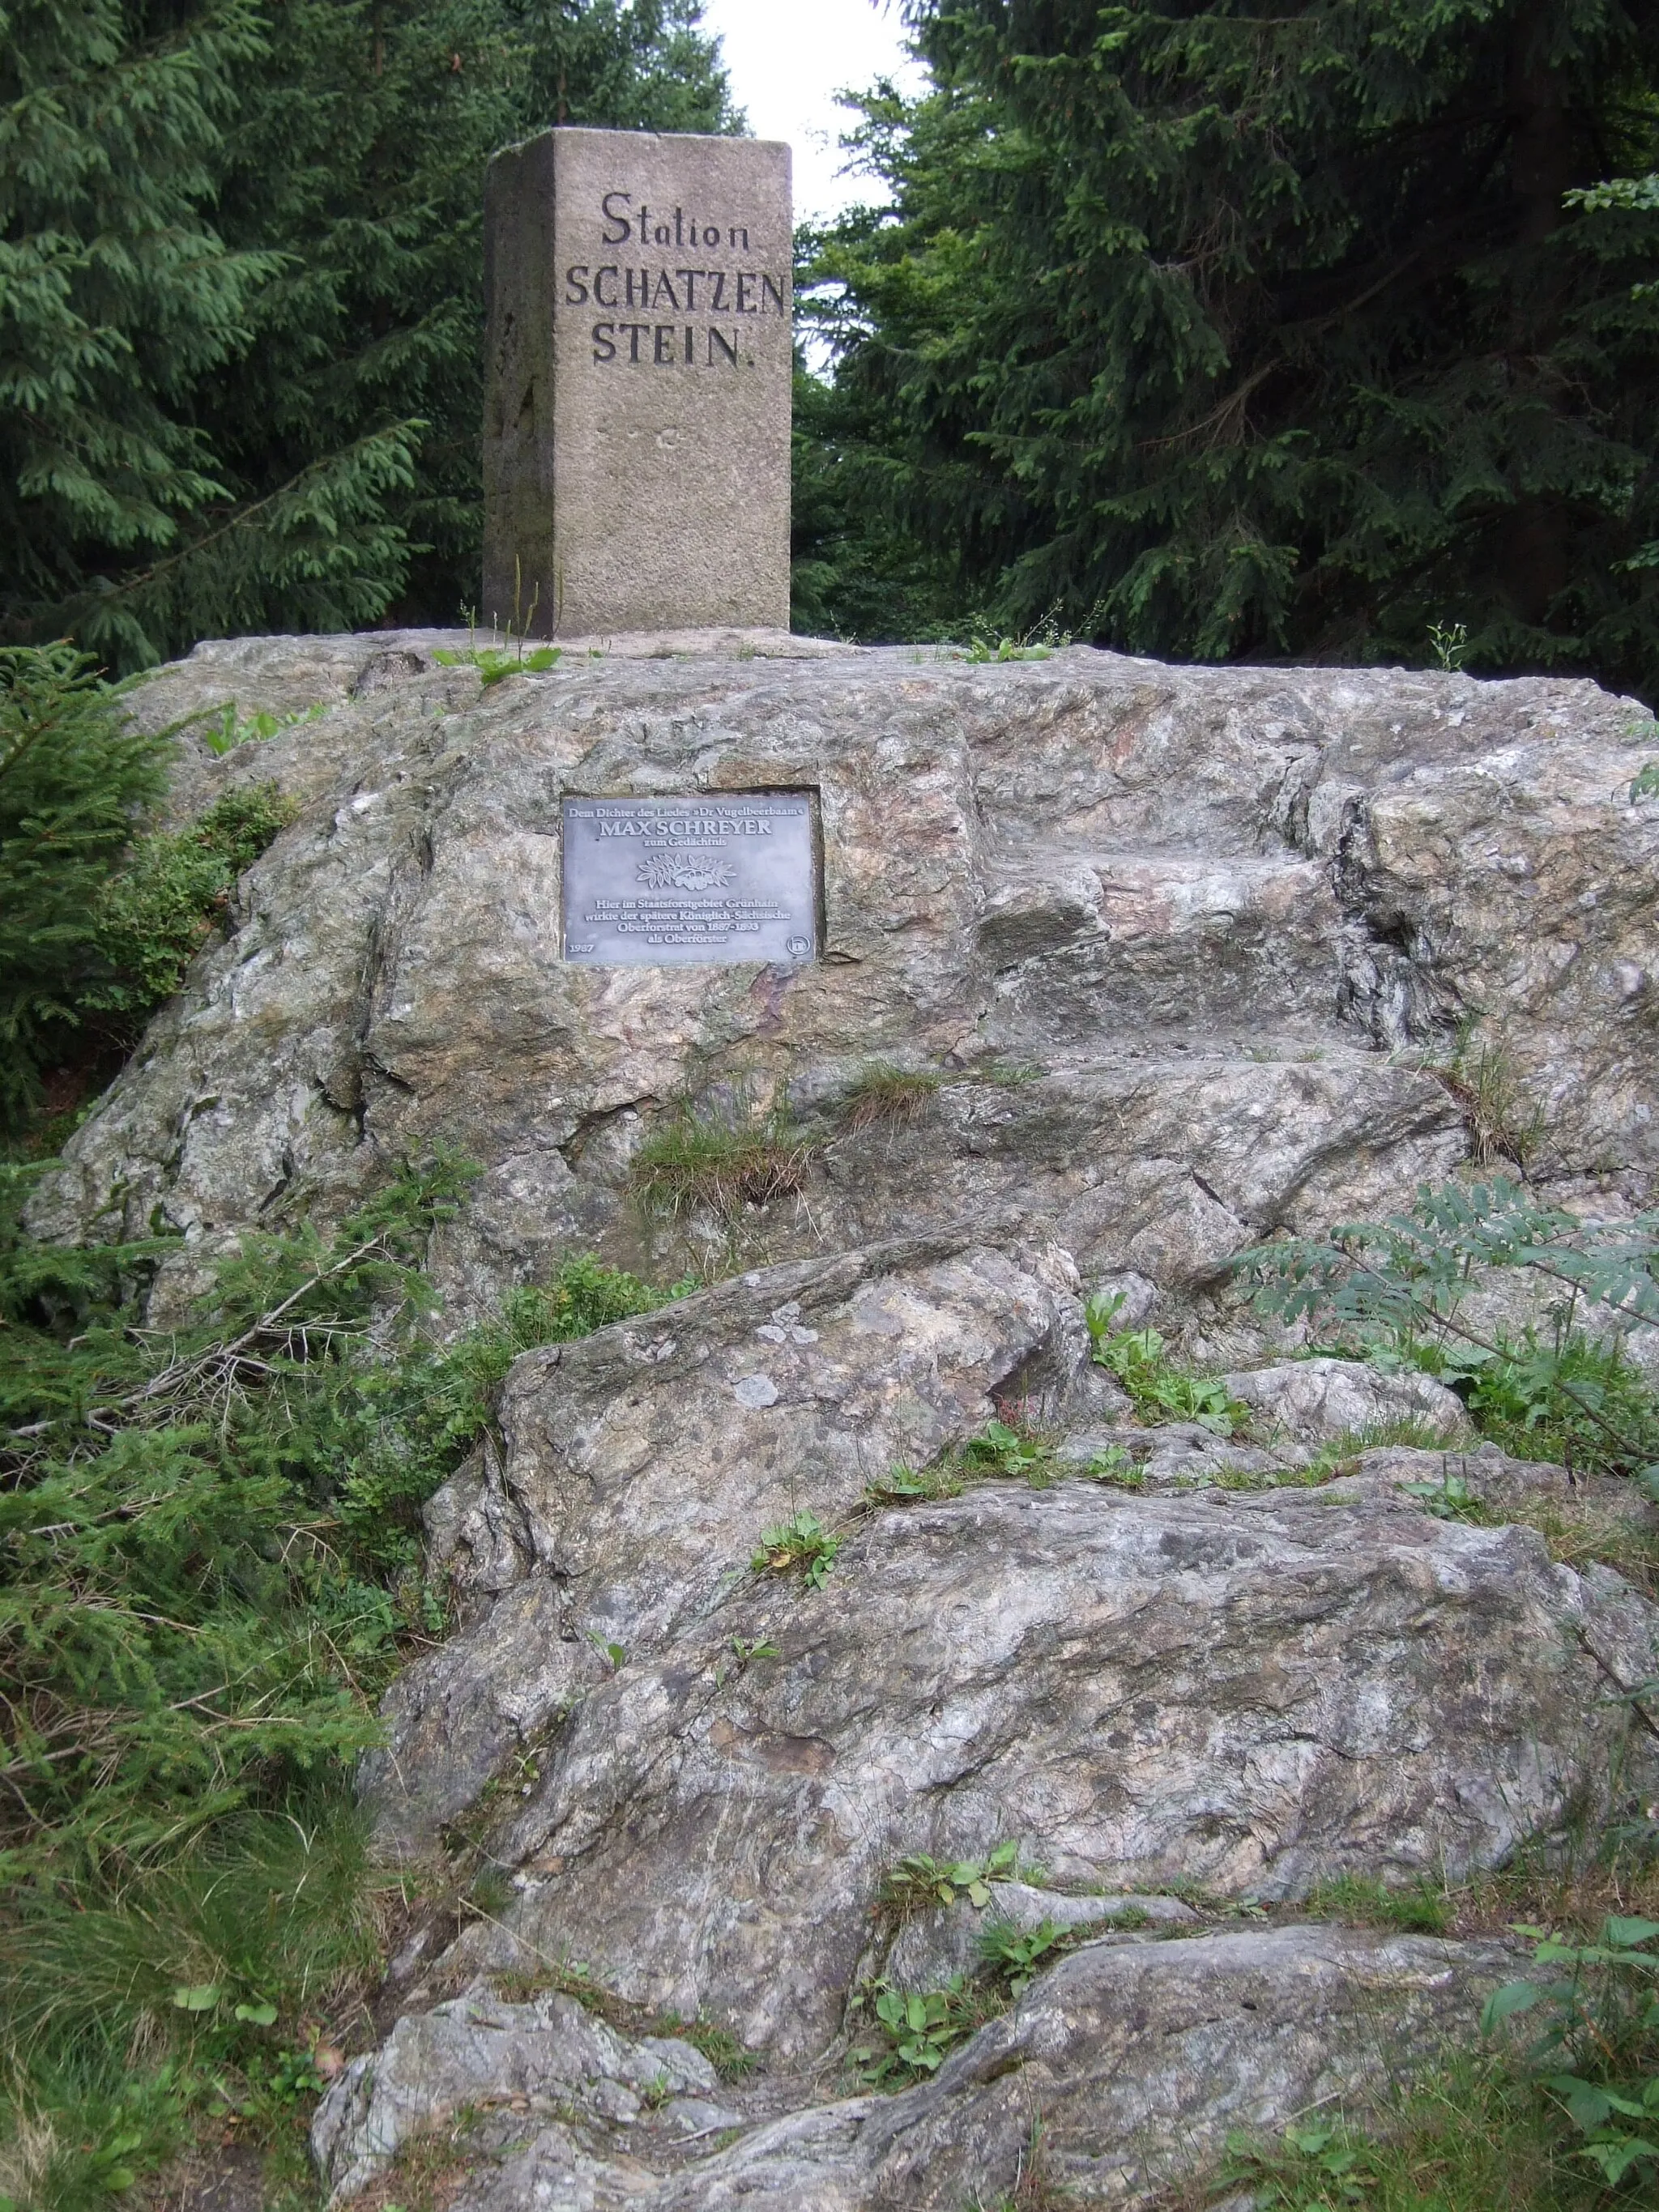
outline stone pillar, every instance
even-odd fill
[[[483,441],[484,562],[480,621],[545,637],[715,625],[788,626],[789,592],[792,226],[788,146],[739,138],[556,128],[499,153],[489,165],[485,207],[486,387]]]

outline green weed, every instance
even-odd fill
[[[1464,1478],[1447,1474],[1437,1482],[1401,1484],[1402,1493],[1418,1498],[1426,1513],[1438,1519],[1482,1522],[1489,1517],[1478,1496]]]
[[[965,1486],[967,1477],[957,1460],[947,1456],[919,1471],[900,1463],[866,1484],[865,1496],[871,1504],[879,1505],[932,1502],[960,1495]]]
[[[868,1984],[860,1994],[860,2004],[868,2011],[869,2039],[854,2046],[850,2055],[862,2081],[868,2087],[896,2089],[935,2073],[949,2052],[1004,2008],[988,1992],[971,1986],[957,1973],[940,1990],[922,1993],[898,1991],[883,1979]]]
[[[1145,1488],[1146,1479],[1144,1468],[1137,1466],[1123,1446],[1111,1445],[1092,1455],[1081,1471],[1085,1479],[1105,1486],[1134,1491]]]
[[[1428,626],[1428,638],[1437,668],[1446,672],[1456,672],[1462,670],[1469,648],[1467,628],[1462,622],[1445,623],[1436,622]]]
[[[223,757],[241,744],[265,742],[283,731],[319,720],[328,711],[322,703],[279,716],[259,709],[246,716],[240,714],[234,698],[191,720],[201,724],[200,735],[215,756]]]
[[[983,1474],[1024,1478],[1041,1488],[1052,1480],[1052,1454],[1043,1440],[1000,1419],[993,1419],[978,1435],[961,1446],[960,1458],[964,1468]]]
[[[808,1588],[822,1589],[846,1538],[827,1533],[815,1515],[803,1508],[787,1522],[763,1532],[750,1563],[752,1572],[799,1573]]]
[[[1632,802],[1647,798],[1659,796],[1659,759],[1646,763],[1632,781],[1628,795]]]
[[[1114,1332],[1112,1325],[1125,1302],[1123,1293],[1095,1293],[1085,1312],[1092,1344],[1092,1359],[1115,1375],[1129,1395],[1138,1419],[1154,1425],[1171,1420],[1195,1423],[1222,1437],[1231,1437],[1248,1417],[1248,1409],[1231,1399],[1221,1379],[1204,1376],[1170,1359],[1164,1338],[1152,1327]]]
[[[760,2054],[748,2048],[731,2031],[700,2015],[689,2022],[672,2011],[662,2013],[648,2024],[648,2033],[688,2042],[708,2059],[724,2081],[738,2082],[755,2071],[762,2063]]]
[[[562,657],[562,648],[544,645],[525,653],[523,640],[518,641],[514,649],[471,647],[464,649],[434,648],[434,659],[445,666],[471,666],[477,670],[485,690],[517,673],[543,673],[555,665]]]
[[[1066,1947],[1071,1932],[1046,1917],[1031,1929],[1021,1929],[1007,1920],[993,1920],[979,1933],[978,1948],[981,1962],[998,1979],[1006,1984],[1012,1996],[1019,1996],[1044,1962]]]
[[[1652,1948],[1659,1935],[1659,1921],[1635,1916],[1608,1916],[1594,1942],[1567,1942],[1541,1928],[1519,1930],[1537,1938],[1534,1965],[1548,1971],[1548,1979],[1514,1981],[1494,1992],[1482,2013],[1482,2029],[1490,2035],[1503,2022],[1537,2011],[1543,2028],[1528,2057],[1543,2087],[1562,2109],[1580,2139],[1576,2155],[1596,2169],[1610,2189],[1629,2181],[1650,2188],[1659,2183],[1659,1954]]]
[[[883,1910],[900,1920],[935,1905],[951,1906],[962,1895],[981,1910],[991,1902],[990,1883],[1001,1880],[1015,1880],[1018,1877],[1019,1843],[1004,1841],[982,1859],[941,1862],[926,1854],[908,1854],[885,1875],[882,1893]]]
[[[1425,1068],[1460,1104],[1468,1130],[1471,1153],[1477,1165],[1487,1168],[1501,1158],[1510,1160],[1524,1173],[1545,1131],[1546,1120],[1542,1106],[1528,1103],[1507,1049],[1499,1042],[1477,1036],[1468,1024],[1462,1030],[1448,1064],[1427,1064]]]

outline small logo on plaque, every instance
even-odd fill
[[[569,799],[562,802],[564,957],[592,964],[799,963],[817,950],[817,888],[811,798],[806,792],[786,792]]]

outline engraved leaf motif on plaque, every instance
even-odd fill
[[[723,890],[732,883],[737,871],[731,862],[665,853],[647,854],[640,862],[635,873],[641,884],[657,891],[672,889],[690,891]]]

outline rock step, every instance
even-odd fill
[[[1038,1073],[1008,1055],[951,1077],[914,1114],[849,1128],[844,1098],[870,1059],[840,1058],[803,1073],[796,1093],[810,1143],[801,1190],[743,1218],[739,1233],[775,1259],[855,1248],[896,1233],[939,1234],[971,1224],[980,1238],[1059,1242],[1088,1277],[1129,1269],[1175,1292],[1215,1283],[1236,1253],[1282,1227],[1313,1234],[1332,1221],[1389,1211],[1422,1183],[1449,1176],[1468,1148],[1462,1108],[1443,1085],[1417,1066],[1293,1033],[1246,1030],[1247,1042],[1140,1040],[1105,1054],[1069,1050]],[[629,1183],[632,1153],[660,1124],[648,1111],[608,1115],[579,1144],[551,1140],[581,1126],[581,1116],[555,1125],[538,1150],[514,1152],[476,1186],[466,1223],[447,1241],[443,1263],[461,1281],[543,1273],[573,1244],[588,1244],[651,1273],[684,1265],[680,1233],[642,1219]],[[729,1226],[708,1217],[691,1222],[691,1249],[725,1266]]]
[[[1012,2190],[1030,2163],[1039,2126],[1043,2180],[1089,2203],[1133,2203],[1215,2160],[1240,2125],[1273,2125],[1310,2107],[1375,2098],[1379,2043],[1395,2082],[1435,2063],[1449,2043],[1466,2047],[1483,1997],[1518,1969],[1516,1947],[1295,1925],[1200,1935],[1149,1945],[1086,1944],[1036,1978],[1012,2010],[982,2027],[928,2080],[900,2094],[812,2102],[814,2084],[798,2082],[799,2108],[749,2127],[731,2147],[696,2155],[694,2119],[743,2124],[753,2092],[712,2092],[702,2083],[697,2053],[674,2041],[629,2042],[559,1996],[504,2005],[483,1984],[427,2016],[403,2019],[378,2055],[357,2061],[319,2108],[312,2139],[334,2204],[347,2202],[384,2171],[398,2148],[480,2107],[461,2148],[470,2167],[453,2212],[520,2212],[567,2204],[600,2212],[879,2212],[900,2202],[917,2212],[953,2212]],[[693,2154],[673,2157],[677,2132]]]
[[[1006,1049],[1037,1049],[1046,1043],[1074,1044],[1091,1032],[1115,1038],[1136,1026],[1162,1027],[1175,1006],[1193,1027],[1226,1030],[1259,1020],[1317,1022],[1333,1029],[1343,1000],[1349,948],[1330,866],[1323,858],[1069,851],[1048,848],[1006,874],[989,867],[975,945],[995,980],[984,1030]]]
[[[1584,1794],[1601,1808],[1640,1788],[1652,1759],[1618,1692],[1650,1678],[1655,1613],[1613,1574],[1558,1569],[1534,1531],[1436,1520],[1413,1500],[1286,1489],[1139,1496],[1075,1481],[1043,1491],[999,1481],[938,1503],[877,1511],[854,1528],[821,1591],[787,1577],[750,1577],[593,1685],[549,1747],[529,1794],[489,1830],[491,1857],[519,1870],[503,1921],[467,1931],[450,1966],[534,1972],[537,1960],[577,1954],[630,2003],[722,2019],[753,2046],[805,2060],[833,2041],[848,1986],[885,1966],[869,1921],[888,1870],[910,1853],[978,1860],[1012,1838],[1060,1884],[1141,1891],[1175,1881],[1285,1899],[1341,1875],[1456,1880],[1559,1828]],[[576,1612],[572,1622],[605,1633],[611,1616]]]

